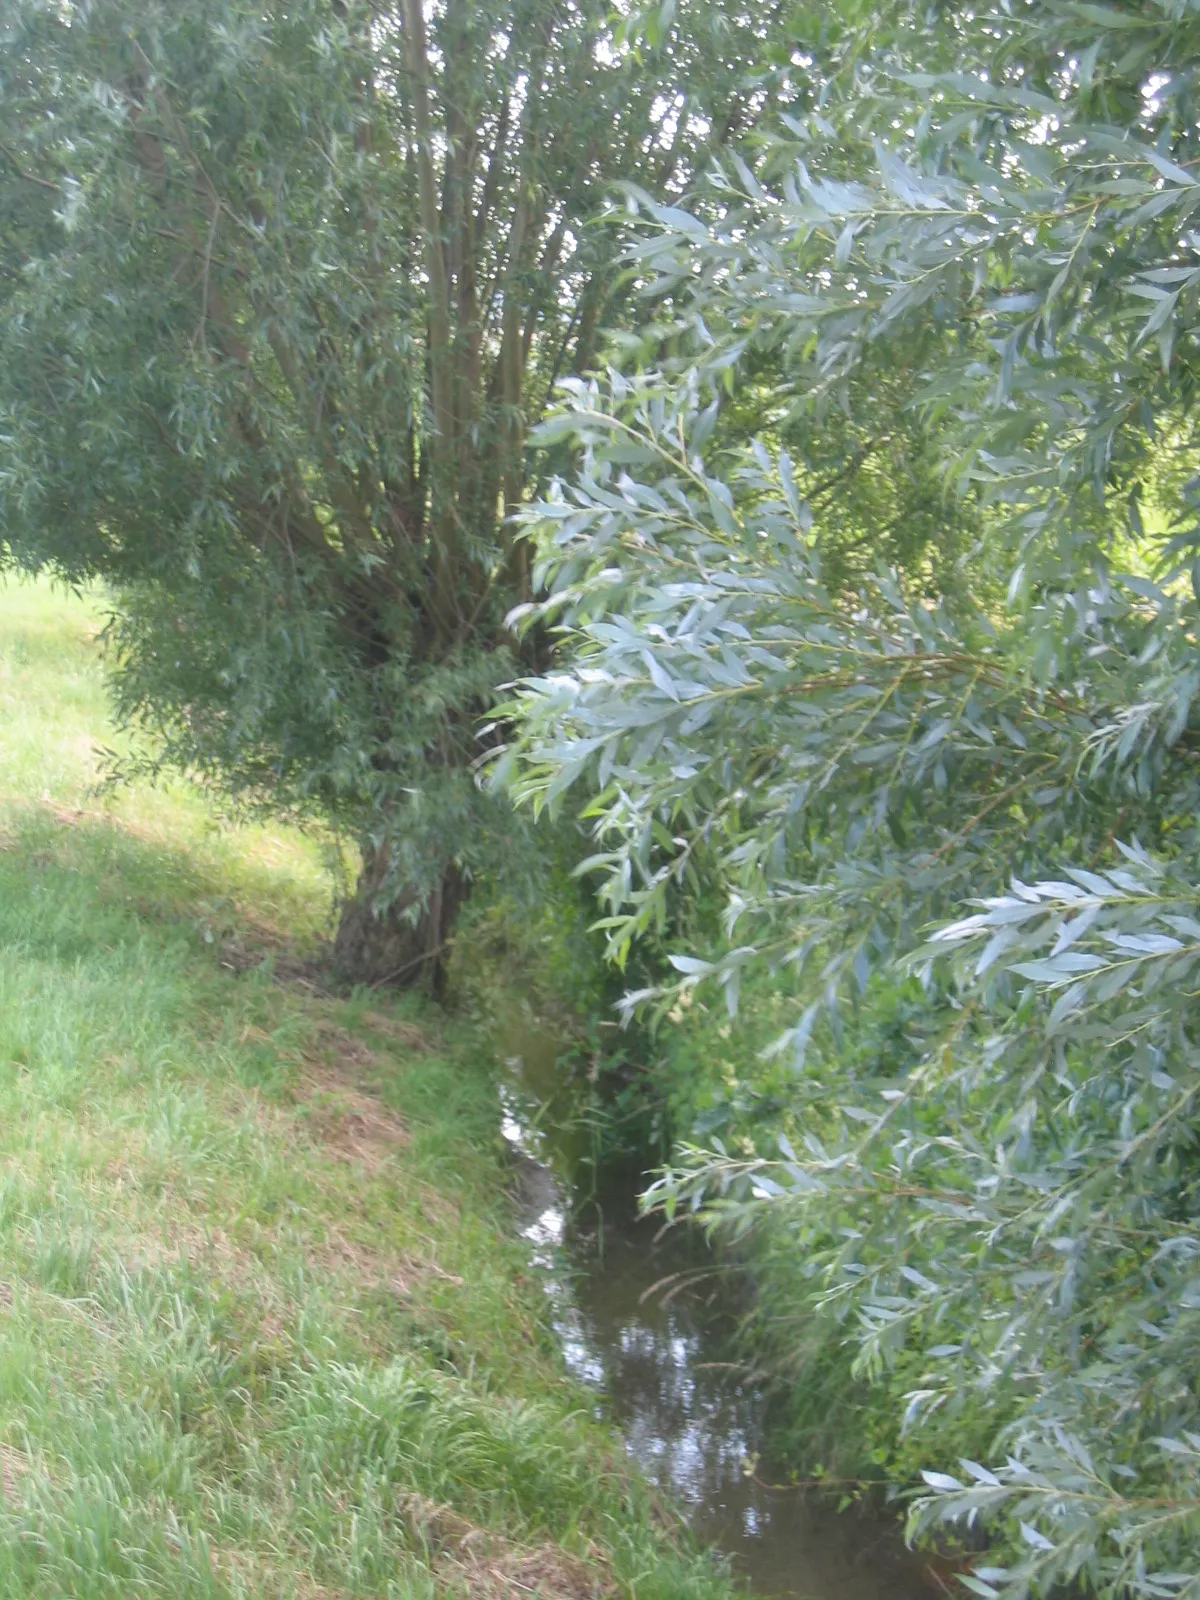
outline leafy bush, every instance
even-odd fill
[[[853,72],[801,105],[759,167],[727,179],[712,223],[647,203],[650,288],[693,312],[662,370],[573,386],[554,428],[581,447],[579,472],[538,507],[541,569],[553,592],[538,614],[563,628],[565,664],[518,695],[523,741],[497,774],[542,808],[583,787],[613,955],[668,924],[678,898],[715,879],[728,901],[723,938],[672,955],[675,981],[627,997],[669,1013],[697,985],[719,986],[736,1029],[743,983],[779,984],[792,1012],[770,1049],[783,1092],[774,1151],[697,1141],[653,1195],[669,1211],[688,1203],[738,1231],[771,1217],[771,1250],[790,1254],[811,1302],[853,1335],[857,1373],[907,1391],[893,1434],[928,1465],[913,1528],[989,1525],[995,1546],[967,1583],[979,1595],[1041,1595],[1072,1581],[1114,1597],[1200,1595],[1200,1460],[1196,981],[1200,955],[1195,544],[1198,130],[1194,92],[1200,13],[1185,3],[1122,9],[1045,3],[939,15],[877,10]],[[796,406],[869,405],[866,360],[892,362],[986,535],[953,592],[939,598],[923,575],[827,569],[812,460],[721,434],[718,417],[749,351],[783,350]],[[914,997],[893,1048],[856,1040],[853,1005],[884,1015],[898,993]]]

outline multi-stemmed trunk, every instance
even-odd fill
[[[85,8],[24,7],[0,44],[0,209],[13,224],[0,235],[4,413],[21,437],[5,451],[21,468],[5,501],[5,548],[111,584],[122,595],[123,711],[153,727],[158,760],[289,809],[318,804],[371,839],[334,943],[342,981],[442,985],[455,916],[482,855],[468,808],[445,806],[443,836],[426,839],[420,888],[397,870],[406,802],[468,779],[490,686],[514,675],[504,615],[529,595],[528,555],[512,516],[528,489],[525,428],[542,414],[559,378],[591,369],[627,280],[619,233],[589,225],[622,177],[675,197],[739,121],[728,68],[736,34],[743,59],[759,59],[761,19],[712,28],[712,6],[683,0],[667,41],[649,52],[603,49],[609,5],[405,0],[385,12],[360,0],[299,0],[281,10],[193,1],[97,0]],[[224,10],[247,22],[246,49],[231,47]]]
[[[354,896],[343,903],[333,948],[334,974],[343,982],[370,986],[423,987],[440,996],[444,989],[455,920],[466,897],[468,885],[461,871],[451,862],[445,869],[440,883],[423,897],[389,890],[389,849],[385,846],[364,848],[363,864]]]

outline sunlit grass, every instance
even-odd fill
[[[180,786],[97,795],[98,749],[111,741],[95,638],[100,606],[27,585],[0,592],[0,1596],[22,1597],[436,1596],[522,1593],[520,1574],[537,1573],[547,1600],[576,1594],[581,1571],[603,1591],[660,1600],[727,1595],[724,1581],[664,1537],[609,1437],[585,1419],[540,1320],[544,1302],[509,1231],[494,1086],[466,1036],[420,1005],[332,999],[275,975],[327,927],[331,890],[320,843],[281,828],[222,826],[200,796]]]
[[[234,825],[195,788],[181,783],[111,786],[105,782],[107,751],[126,752],[127,742],[110,726],[101,661],[100,639],[106,610],[101,596],[77,596],[43,583],[9,582],[0,592],[0,805],[39,805],[57,813],[78,812],[82,821],[108,820],[149,846],[162,845],[160,866],[185,875],[188,888],[239,893],[254,903],[263,919],[284,918],[293,937],[309,937],[328,928],[334,883],[329,871],[331,843],[293,829],[241,823]]]

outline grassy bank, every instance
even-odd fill
[[[510,1235],[493,1085],[465,1035],[419,1007],[329,999],[304,978],[299,960],[328,917],[330,886],[318,845],[279,829],[219,829],[200,798],[185,791],[126,791],[107,803],[93,792],[106,722],[92,607],[36,586],[0,592],[0,1594],[7,1596],[515,1596],[714,1600],[730,1591],[705,1560],[682,1551],[626,1471],[615,1441],[587,1420],[541,1323],[542,1297]]]

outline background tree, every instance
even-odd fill
[[[560,375],[587,368],[624,292],[613,230],[590,226],[614,178],[633,174],[665,194],[682,191],[710,151],[747,127],[768,88],[738,81],[769,23],[698,4],[615,28],[605,5],[511,0],[485,8],[453,0],[427,14],[419,0],[305,0],[284,7],[241,0],[94,0],[79,6],[16,0],[0,23],[0,522],[10,560],[116,586],[110,643],[121,712],[153,736],[141,760],[188,769],[245,802],[329,818],[362,844],[363,877],[338,929],[338,964],[350,977],[404,981],[435,973],[469,877],[502,856],[511,823],[472,783],[479,714],[515,659],[502,617],[529,589],[523,548],[510,527],[527,475],[526,427]]]
[[[1195,526],[1200,130],[1193,90],[1200,22],[1194,6],[1035,5],[876,16],[853,73],[824,100],[798,106],[759,166],[723,181],[725,212],[710,226],[645,207],[659,234],[640,257],[694,314],[691,350],[667,369],[574,386],[553,428],[580,444],[580,470],[539,508],[543,568],[556,590],[539,615],[560,622],[572,660],[525,686],[518,790],[544,806],[583,786],[614,953],[664,923],[700,859],[727,892],[726,940],[676,953],[660,1003],[704,981],[721,985],[735,1025],[745,974],[765,972],[796,997],[790,1025],[774,1047],[792,1087],[758,1151],[696,1145],[655,1194],[669,1210],[686,1201],[744,1229],[770,1216],[797,1263],[795,1292],[838,1318],[864,1372],[890,1385],[907,1430],[935,1426],[964,1459],[933,1462],[916,1524],[989,1522],[995,1544],[967,1585],[978,1595],[1054,1594],[1075,1583],[1105,1595],[1196,1596],[1199,1502],[1196,975],[1200,967]],[[920,570],[825,582],[825,508],[804,501],[815,461],[721,435],[720,412],[754,351],[780,352],[791,393],[812,419],[839,403],[869,429],[869,372],[886,364],[987,535],[952,603],[938,603]],[[913,997],[901,1038],[885,1058],[846,1045],[900,989]]]

